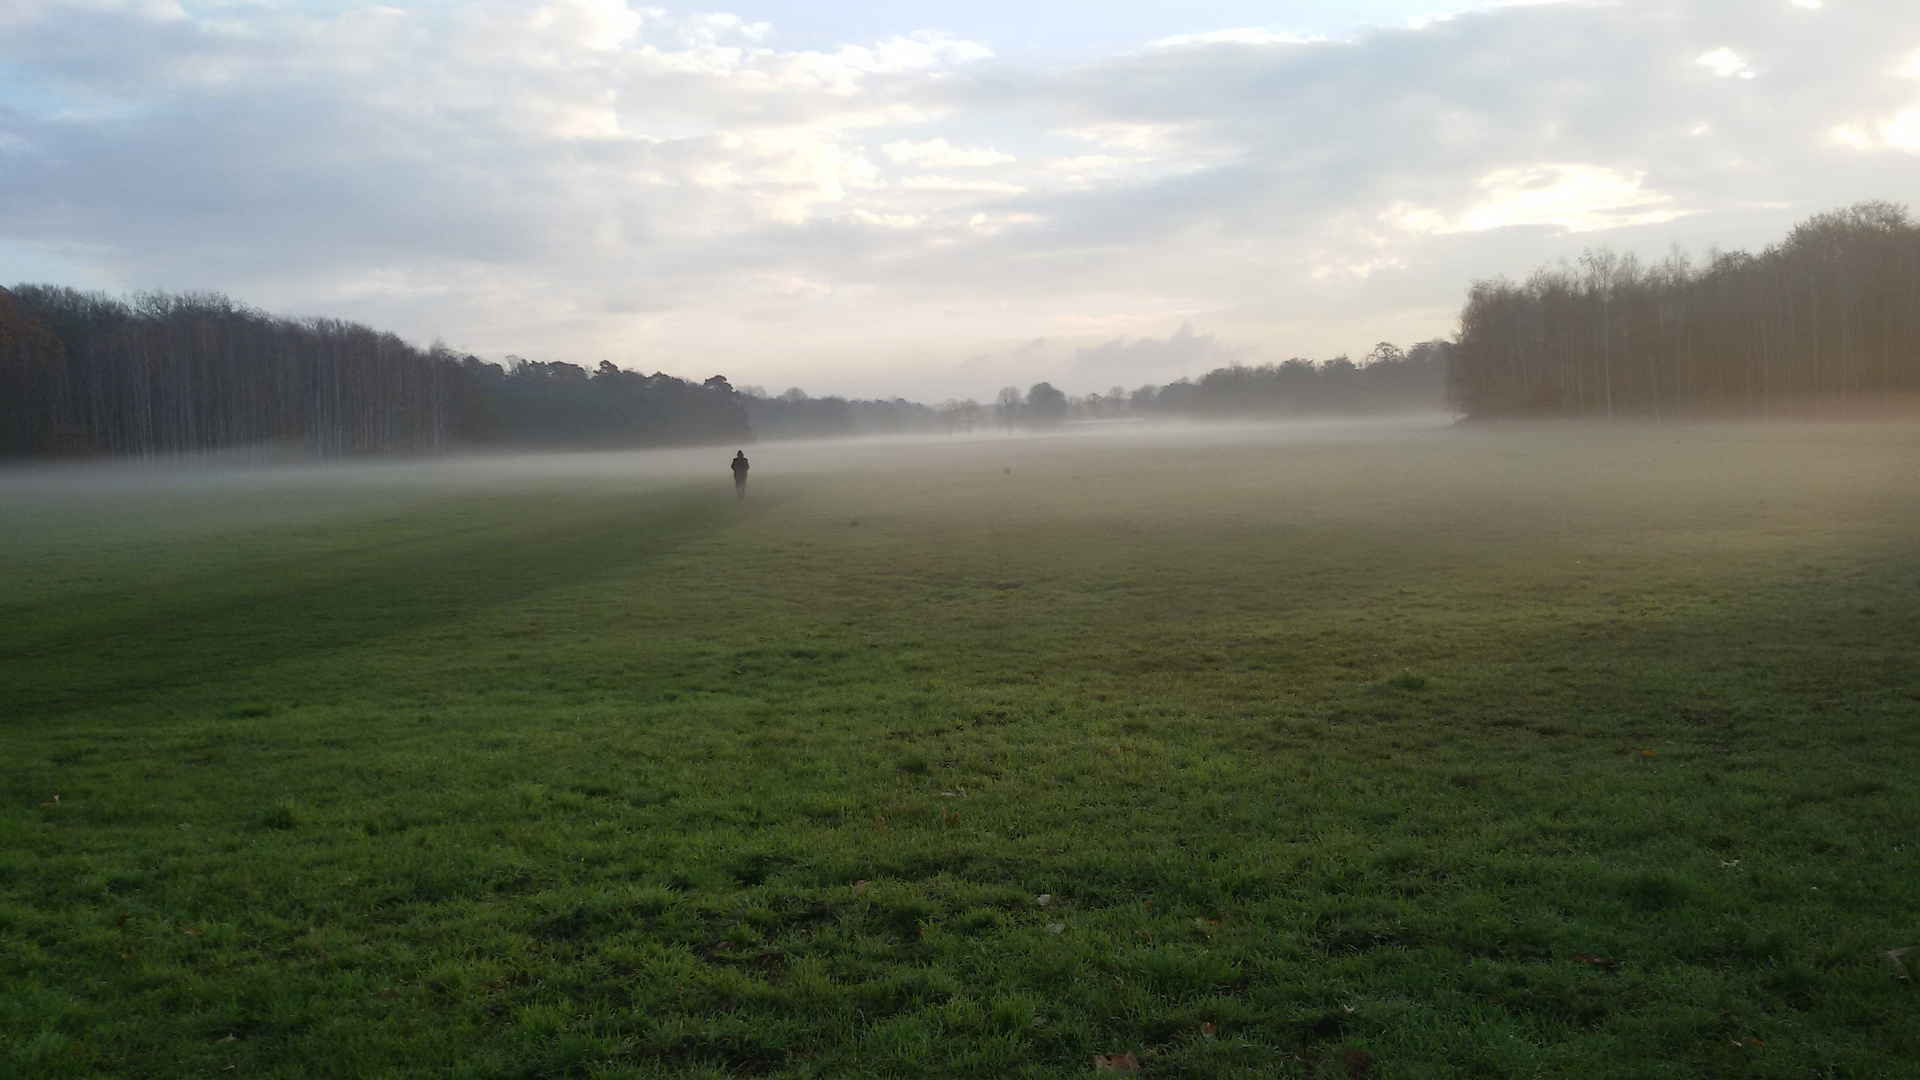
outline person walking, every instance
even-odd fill
[[[743,450],[736,452],[736,457],[732,460],[731,465],[738,499],[743,500],[746,488],[747,478],[750,465]]]

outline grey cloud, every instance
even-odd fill
[[[1186,323],[1165,339],[1141,338],[1130,341],[1118,338],[1076,351],[1073,372],[1084,379],[1129,378],[1166,378],[1203,371],[1245,359],[1250,351],[1247,347],[1224,345],[1212,334],[1195,334],[1191,323]]]
[[[1507,8],[1322,44],[1208,42],[1139,50],[1061,71],[1023,69],[934,38],[846,54],[774,52],[737,27],[636,15],[610,0],[553,0],[551,27],[510,1],[356,10],[322,18],[270,6],[225,8],[218,18],[164,18],[46,3],[13,9],[0,39],[0,241],[83,255],[108,287],[219,287],[264,304],[367,318],[423,339],[441,335],[475,349],[729,367],[751,382],[938,394],[992,391],[937,381],[989,342],[1049,337],[1068,370],[1178,374],[1227,354],[1188,320],[1271,355],[1323,355],[1443,334],[1470,278],[1525,269],[1599,242],[1646,251],[1762,244],[1803,214],[1865,197],[1914,198],[1914,153],[1836,146],[1831,132],[1920,107],[1920,81],[1896,73],[1920,40],[1904,3],[1864,1],[1809,11],[1779,2],[1573,3]],[[909,189],[916,168],[879,152],[885,143],[944,137],[954,146],[990,145],[1021,159],[968,172],[1006,186],[999,191]],[[1141,159],[1072,179],[1046,161],[1103,155]],[[1721,77],[1695,60],[1720,47],[1739,54],[1755,77]],[[1494,214],[1500,200],[1574,206]]]
[[[1293,217],[1296,228],[1333,211],[1360,212],[1408,198],[1457,207],[1474,197],[1474,182],[1495,168],[1544,162],[1588,163],[1647,172],[1651,186],[1672,191],[1698,209],[1723,205],[1729,196],[1778,199],[1781,181],[1825,180],[1875,163],[1821,152],[1826,131],[1849,115],[1920,99],[1912,83],[1891,77],[1901,53],[1920,47],[1920,32],[1886,33],[1903,22],[1895,3],[1808,12],[1782,3],[1741,5],[1735,19],[1724,4],[1571,4],[1502,9],[1404,30],[1381,30],[1355,43],[1196,46],[1121,57],[1065,76],[1056,88],[1060,108],[1076,123],[1157,123],[1180,127],[1183,146],[1229,159],[1203,171],[1218,184],[1211,192],[1192,176],[1162,182],[1164,218],[1144,218],[1158,232],[1201,217],[1259,229]],[[1765,61],[1768,74],[1756,80],[1718,79],[1693,61],[1711,48],[1730,45]],[[1145,191],[1118,196],[1138,203]]]

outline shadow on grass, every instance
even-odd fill
[[[526,498],[501,500],[484,523],[448,520],[446,530],[396,538],[375,523],[352,522],[323,527],[324,556],[255,561],[238,575],[232,566],[15,609],[0,644],[0,689],[16,719],[45,719],[76,711],[137,703],[203,684],[241,685],[247,671],[302,655],[374,642],[434,623],[453,622],[503,602],[628,571],[739,521],[742,511],[730,501],[675,491],[636,500],[630,510],[608,513],[604,500],[552,499],[542,513],[528,513]],[[256,703],[236,706],[235,716],[259,715],[269,707]]]

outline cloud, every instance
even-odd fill
[[[1471,279],[1525,271],[1598,242],[1650,251],[1763,244],[1806,214],[1865,197],[1902,198],[1920,142],[1920,41],[1906,0],[1856,0],[1818,10],[1697,0],[1507,6],[1326,41],[1234,28],[1141,44],[1067,66],[1034,66],[939,30],[805,48],[782,47],[778,28],[725,13],[681,17],[622,0],[465,0],[197,5],[158,0],[18,0],[0,10],[0,251],[27,253],[8,265],[73,266],[79,286],[222,289],[277,310],[344,315],[488,353],[599,360],[856,393],[982,394],[935,376],[997,342],[1048,337],[1061,381],[1090,364],[1145,370],[1219,336],[1274,355],[1326,355],[1444,334]]]
[[[863,224],[895,229],[907,229],[916,228],[925,223],[925,217],[921,215],[901,214],[878,214],[862,209],[857,209],[848,214],[848,220]]]
[[[1674,207],[1672,197],[1644,188],[1644,172],[1629,174],[1603,167],[1573,164],[1545,164],[1497,170],[1480,179],[1477,186],[1485,195],[1479,203],[1455,218],[1431,209],[1396,203],[1380,217],[1409,231],[1440,235],[1527,225],[1551,226],[1578,233],[1671,221],[1687,212]]]
[[[1028,190],[1024,187],[999,181],[971,178],[956,178],[939,175],[910,176],[899,182],[903,188],[930,191],[1002,194],[1021,194]]]
[[[1904,111],[1885,120],[1866,124],[1849,124],[1837,126],[1830,131],[1829,138],[1832,143],[1860,151],[1874,151],[1882,148],[1909,151],[1920,151],[1920,108]]]
[[[1173,334],[1161,339],[1145,337],[1130,340],[1119,338],[1076,350],[1072,366],[1073,373],[1083,379],[1169,379],[1198,373],[1235,362],[1248,354],[1248,348],[1225,345],[1212,334],[1196,334],[1191,323],[1184,323]]]
[[[983,235],[995,235],[1011,227],[1024,224],[1035,220],[1034,214],[1012,213],[991,214],[984,212],[978,212],[968,219],[967,226],[971,231]]]
[[[1139,152],[1163,151],[1175,148],[1179,136],[1192,128],[1193,124],[1143,122],[1131,120],[1107,120],[1076,127],[1066,127],[1055,129],[1054,133],[1076,139],[1095,142],[1107,147]]]
[[[1829,134],[1832,143],[1863,151],[1885,148],[1920,152],[1920,107],[1913,107],[1883,120],[1844,124],[1834,127]],[[1900,78],[1920,80],[1920,50],[1903,57],[1896,73]]]
[[[1888,146],[1909,151],[1920,151],[1920,108],[1906,111],[1879,125],[1878,129],[1882,140]]]
[[[1150,43],[1149,48],[1170,49],[1195,46],[1236,45],[1265,46],[1295,44],[1308,44],[1329,40],[1323,36],[1313,35],[1305,36],[1282,32],[1275,32],[1260,28],[1236,28],[1199,34],[1170,36]]]
[[[879,184],[878,168],[860,150],[864,131],[921,119],[928,82],[988,55],[983,47],[929,33],[816,52],[778,52],[757,44],[765,28],[721,15],[675,20],[613,0],[552,0],[352,10],[325,19],[275,7],[182,22],[155,42],[151,10],[46,4],[0,47],[0,59],[40,75],[41,108],[13,108],[0,121],[0,175],[14,195],[0,211],[0,229],[21,240],[118,248],[125,273],[143,283],[261,282],[292,275],[326,278],[444,275],[449,260],[489,263],[508,276],[597,279],[608,259],[625,262],[641,291],[673,291],[643,251],[681,256],[768,225],[795,227],[864,210],[859,221],[897,226],[910,216],[883,206],[849,206]],[[291,287],[322,302],[334,288]]]
[[[944,137],[917,143],[905,139],[882,146],[882,151],[894,162],[930,167],[975,167],[996,165],[1014,162],[1016,157],[987,148],[962,149],[951,146]]]
[[[1731,49],[1723,47],[1697,57],[1695,61],[1698,65],[1705,67],[1714,74],[1721,77],[1754,78],[1755,74],[1741,57]]]
[[[1049,159],[1045,163],[1046,169],[1063,172],[1079,172],[1114,169],[1143,163],[1152,160],[1147,158],[1109,155],[1077,155],[1070,157]]]

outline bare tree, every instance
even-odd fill
[[[1021,391],[1016,387],[1009,386],[1001,389],[997,394],[994,408],[998,420],[1010,434],[1019,419],[1025,403]]]
[[[1774,415],[1828,407],[1850,410],[1867,397],[1920,392],[1920,232],[1900,205],[1873,201],[1811,218],[1795,227],[1783,241],[1757,254],[1715,252],[1700,266],[1676,253],[1650,269],[1604,250],[1585,253],[1576,271],[1564,265],[1538,271],[1522,285],[1502,280],[1475,282],[1462,313],[1457,355],[1448,372],[1448,395],[1470,415]]]

